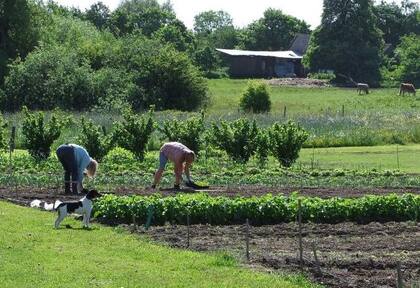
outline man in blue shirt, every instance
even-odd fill
[[[69,194],[73,191],[73,194],[77,194],[82,191],[83,187],[82,183],[84,175],[85,170],[90,178],[95,176],[98,164],[95,160],[91,158],[85,148],[75,144],[64,144],[59,146],[56,152],[57,156],[63,167],[65,171],[64,175],[65,185],[65,193]],[[70,182],[71,184],[72,191],[70,189]]]

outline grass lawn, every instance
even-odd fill
[[[311,166],[313,161],[315,168],[328,169],[326,168],[353,169],[393,169],[397,169],[409,173],[420,173],[420,145],[392,145],[384,146],[362,147],[319,148],[313,149],[302,149],[298,163],[307,166]]]
[[[420,107],[420,97],[397,97],[398,89],[372,89],[372,93],[368,95],[358,95],[356,89],[338,88],[331,87],[325,88],[312,88],[280,87],[270,86],[272,106],[272,113],[282,113],[285,105],[289,115],[297,116],[302,114],[311,115],[323,113],[327,111],[340,113],[344,104],[345,114],[357,111],[373,111],[381,112],[387,110],[398,111],[402,112],[409,109]],[[240,98],[247,85],[248,80],[220,79],[208,80],[211,103],[209,109],[211,113],[224,113],[237,111]]]
[[[286,280],[278,275],[255,272],[238,266],[232,258],[221,253],[214,255],[172,249],[153,244],[144,239],[136,237],[116,228],[94,225],[92,230],[79,229],[81,223],[67,217],[62,224],[71,224],[74,229],[64,228],[57,230],[53,229],[54,214],[17,206],[0,201],[0,283],[1,288],[12,287],[133,287],[311,287],[302,277],[296,276]]]

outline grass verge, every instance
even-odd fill
[[[0,202],[0,279],[1,287],[163,287],[314,287],[300,277],[294,278],[289,282],[277,275],[251,271],[240,267],[234,262],[225,260],[222,254],[211,255],[187,251],[182,251],[153,244],[146,240],[138,238],[115,228],[94,225],[92,230],[79,229],[81,223],[69,218],[65,218],[64,225],[69,224],[74,228],[53,229],[54,214],[16,206],[5,202]]]

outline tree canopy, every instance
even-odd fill
[[[321,25],[316,29],[312,35],[309,46],[308,51],[305,56],[305,62],[311,71],[327,70],[334,70],[336,75],[341,74],[351,77],[357,81],[368,83],[373,86],[378,86],[380,82],[380,67],[382,59],[383,43],[381,32],[376,25],[376,18],[373,12],[373,0],[324,0],[324,11],[322,17]]]

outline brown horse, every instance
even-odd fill
[[[416,90],[413,84],[407,83],[401,83],[400,88],[399,94],[400,96],[403,95],[404,97],[405,93],[410,93],[416,95]]]

